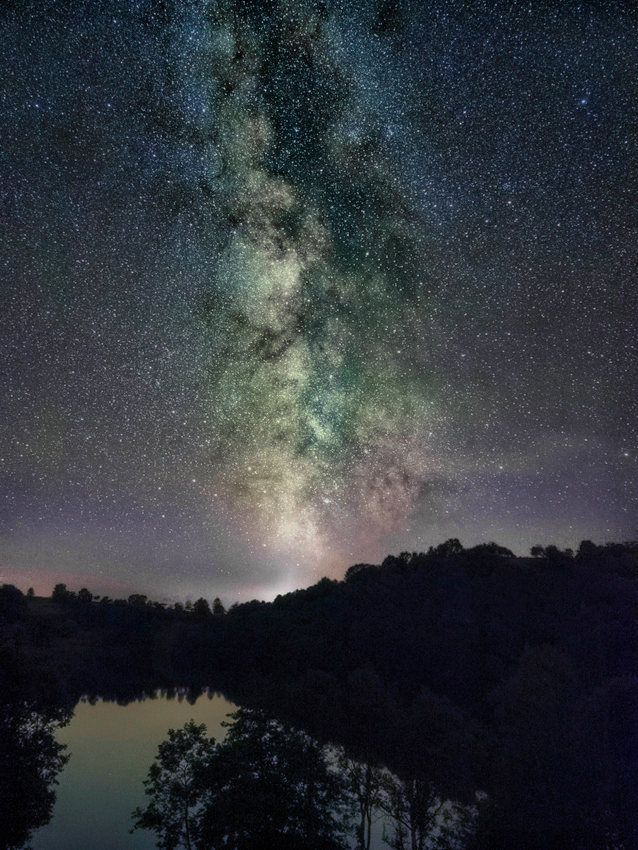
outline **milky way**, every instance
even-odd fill
[[[621,4],[556,9],[550,4],[370,3],[74,2],[18,4],[6,12],[2,40],[2,391],[0,563],[3,580],[47,588],[58,580],[119,594],[138,588],[152,595],[271,595],[397,550],[420,550],[453,535],[468,545],[492,539],[523,553],[535,541],[575,547],[581,538],[626,539],[636,537],[636,253],[636,84],[638,17]]]

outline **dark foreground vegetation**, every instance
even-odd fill
[[[384,766],[404,783],[416,783],[433,799],[452,799],[471,806],[480,801],[474,833],[464,839],[463,848],[611,850],[638,847],[638,682],[636,659],[638,544],[582,545],[577,553],[535,546],[532,558],[518,558],[492,543],[466,551],[454,539],[426,553],[387,558],[382,565],[351,566],[342,582],[324,579],[313,587],[282,596],[271,603],[253,601],[225,611],[219,602],[167,608],[138,595],[125,600],[95,600],[87,589],[75,594],[58,585],[51,599],[29,598],[7,585],[0,590],[1,659],[0,734],[15,742],[43,700],[56,707],[45,717],[54,724],[80,695],[126,698],[126,692],[157,687],[219,687],[237,701],[304,728],[319,740],[344,744],[367,765]],[[23,718],[10,727],[7,705],[24,688]],[[52,775],[62,767],[63,754],[50,750]],[[11,754],[0,763],[4,777],[11,776]],[[418,847],[407,833],[400,850]],[[0,778],[2,808],[7,779]]]
[[[383,768],[351,758],[342,748],[322,745],[304,732],[268,717],[263,711],[241,708],[224,724],[228,732],[221,743],[207,737],[205,726],[190,721],[180,730],[169,729],[168,739],[161,743],[145,784],[149,805],[133,811],[134,829],[154,830],[160,848],[258,850],[351,850],[370,850],[373,824],[382,821],[384,841],[395,850],[418,850],[427,847],[449,850],[466,846],[463,842],[472,834],[478,811],[477,806],[462,806],[437,798],[431,785],[421,780],[402,780]]]

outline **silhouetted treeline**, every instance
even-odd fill
[[[59,584],[54,589],[51,598],[39,598],[29,594],[25,597],[18,589],[10,585],[0,586],[0,641],[17,648],[27,657],[35,662],[47,665],[57,673],[67,692],[79,695],[94,694],[102,696],[128,692],[153,691],[159,687],[194,685],[201,688],[203,679],[199,673],[188,676],[184,670],[174,671],[172,664],[173,647],[188,645],[204,632],[207,623],[216,619],[224,609],[216,599],[212,608],[204,598],[192,604],[168,606],[150,600],[142,594],[133,594],[126,599],[95,598],[85,587],[76,593]]]
[[[0,592],[0,617],[5,617],[4,635],[32,655],[51,658],[68,679],[88,693],[117,688],[118,681],[223,687],[239,703],[261,707],[306,728],[318,737],[344,743],[367,760],[386,765],[401,778],[426,783],[442,796],[468,802],[485,792],[473,847],[479,850],[495,847],[635,848],[638,826],[635,790],[638,784],[638,679],[636,672],[638,544],[597,546],[585,541],[576,553],[538,545],[530,558],[519,558],[493,543],[466,550],[454,539],[425,554],[405,553],[376,565],[359,564],[349,568],[343,581],[323,579],[312,587],[282,596],[271,603],[252,601],[213,615],[210,604],[168,609],[137,595],[121,602],[95,601],[88,591],[56,600],[26,600],[15,590]]]
[[[488,794],[475,847],[635,847],[638,825],[635,789],[638,783],[638,685],[636,655],[638,545],[623,544],[598,547],[585,541],[576,554],[549,547],[535,550],[533,558],[518,558],[492,543],[466,550],[454,539],[427,553],[388,557],[381,566],[359,564],[349,569],[343,582],[324,579],[312,587],[279,597],[273,603],[253,602],[237,606],[194,646],[176,648],[176,664],[232,673],[239,671],[237,698],[280,712],[319,735],[337,738],[403,776],[426,776],[443,795],[466,800],[479,788]]]

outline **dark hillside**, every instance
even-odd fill
[[[136,593],[127,600],[96,600],[84,589],[75,595],[59,585],[50,600],[26,598],[14,587],[0,587],[0,635],[3,651],[27,667],[54,670],[68,694],[106,695],[159,687],[221,688],[241,704],[263,708],[308,729],[318,737],[345,744],[367,761],[383,763],[405,780],[420,780],[445,797],[471,802],[479,790],[487,793],[474,846],[478,850],[499,847],[532,850],[549,847],[597,850],[634,847],[638,826],[635,790],[638,785],[638,681],[636,659],[638,544],[582,545],[577,554],[535,546],[535,558],[519,558],[493,543],[465,550],[454,539],[425,554],[405,553],[376,565],[351,566],[342,582],[326,579],[269,603],[254,601],[224,610],[219,601],[167,608]]]
[[[381,566],[359,565],[348,570],[344,581],[321,580],[316,586],[277,598],[272,604],[254,602],[234,607],[190,657],[237,674],[240,696],[286,714],[320,734],[338,737],[406,775],[423,769],[443,794],[460,797],[477,788],[487,790],[497,807],[484,820],[484,843],[516,841],[519,847],[549,846],[584,833],[589,841],[615,830],[628,837],[636,827],[634,793],[638,777],[638,686],[636,652],[638,546],[583,547],[575,557],[549,547],[537,558],[517,558],[494,544],[464,551],[452,541],[425,555],[409,554],[387,558]]]

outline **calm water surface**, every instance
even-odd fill
[[[51,822],[36,833],[31,843],[34,850],[151,850],[155,848],[154,833],[139,830],[129,835],[132,826],[131,811],[146,802],[143,784],[161,741],[165,739],[169,728],[180,728],[192,718],[198,724],[205,723],[209,734],[219,740],[225,735],[220,723],[237,707],[218,694],[210,698],[204,693],[193,706],[184,699],[159,697],[129,704],[125,706],[99,701],[94,706],[84,701],[78,704],[70,724],[57,732],[57,739],[66,744],[71,757],[59,779],[56,804]]]

